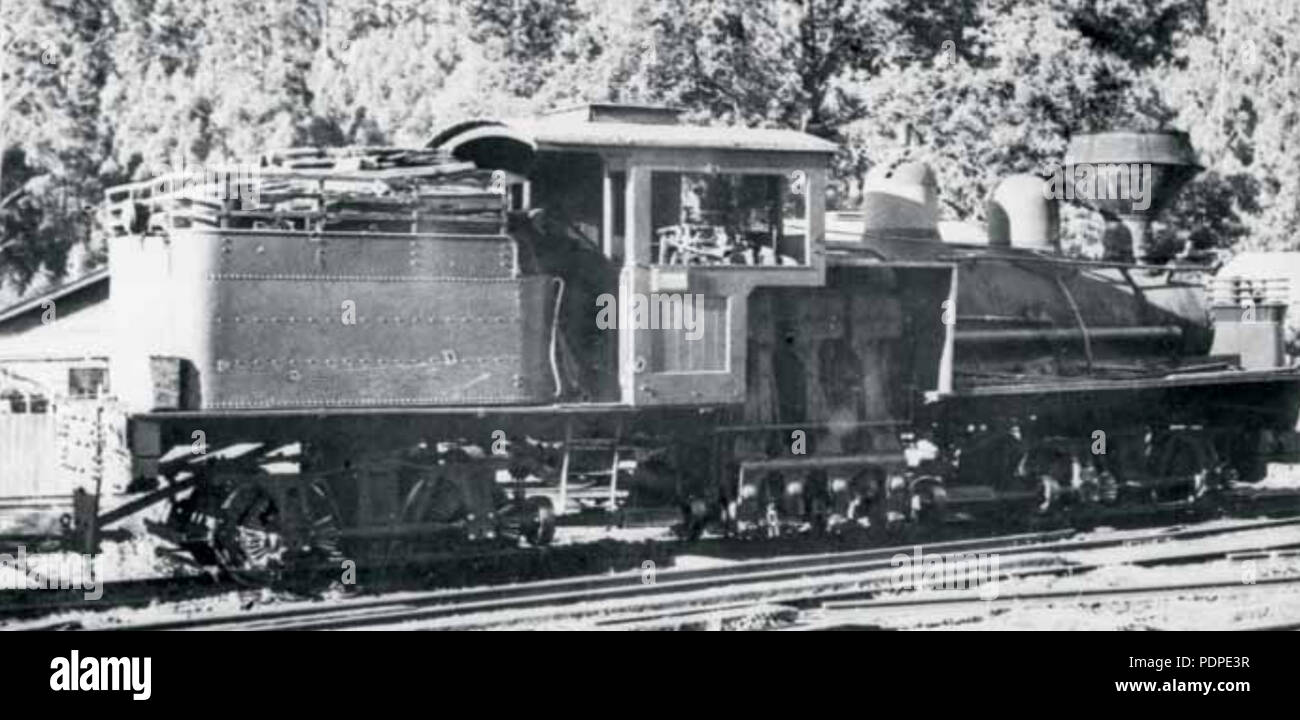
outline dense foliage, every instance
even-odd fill
[[[1300,212],[1300,2],[1263,0],[6,0],[0,7],[0,107],[0,272],[14,291],[102,261],[102,248],[92,247],[85,209],[107,185],[142,175],[151,164],[183,155],[193,162],[216,161],[292,144],[418,143],[443,124],[473,115],[526,113],[595,99],[681,105],[698,121],[793,127],[836,139],[845,147],[837,165],[841,203],[848,204],[867,169],[910,156],[930,161],[939,174],[947,217],[981,221],[984,199],[999,177],[1014,171],[1044,171],[1062,158],[1070,132],[1117,126],[1186,129],[1206,168],[1167,215],[1156,236],[1166,248],[1292,247]],[[1096,220],[1077,208],[1066,214],[1076,248],[1095,244]]]

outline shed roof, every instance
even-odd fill
[[[107,267],[101,267],[78,278],[64,282],[54,287],[30,296],[25,297],[7,305],[0,305],[0,323],[4,323],[23,314],[39,308],[47,301],[57,300],[109,279],[109,271]]]

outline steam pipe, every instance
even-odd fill
[[[1098,341],[1176,339],[1182,337],[1182,328],[1175,325],[1116,327],[1091,327],[1085,332],[1078,328],[956,330],[955,340],[960,343],[970,343],[1028,342],[1048,340],[1065,341]]]

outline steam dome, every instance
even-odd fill
[[[937,202],[937,180],[929,166],[920,162],[907,162],[896,167],[878,166],[868,174],[865,181],[862,210],[866,232],[918,233],[937,238],[938,207]]]
[[[1055,200],[1048,199],[1045,194],[1046,185],[1043,179],[1031,174],[1015,174],[1003,179],[994,190],[986,204],[989,241],[990,246],[1023,248],[1052,252],[1059,251],[1059,209]]]

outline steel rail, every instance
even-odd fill
[[[1147,584],[1105,588],[1093,588],[1016,593],[987,597],[964,593],[958,596],[856,601],[830,601],[822,604],[822,609],[835,611],[860,610],[885,610],[908,609],[935,606],[1005,603],[1027,601],[1048,601],[1062,599],[1078,599],[1137,594],[1158,594],[1192,592],[1206,590],[1238,590],[1247,591],[1268,586],[1286,586],[1300,583],[1300,575],[1283,577],[1258,579],[1253,583],[1245,583],[1240,580],[1230,581],[1215,581],[1171,584]],[[1027,573],[1018,577],[1038,575],[1042,573]],[[1096,570],[1104,566],[1099,564],[1090,567]]]
[[[738,618],[757,615],[778,608],[794,611],[810,603],[819,603],[821,610],[844,612],[859,610],[912,610],[930,605],[952,605],[1015,601],[1028,598],[1057,596],[1072,598],[1086,594],[1112,594],[1125,589],[1099,589],[1018,594],[993,598],[967,594],[909,599],[865,600],[827,600],[827,598],[858,598],[864,595],[873,596],[881,591],[858,589],[842,593],[809,592],[773,600],[769,599],[756,602],[733,602],[731,598],[721,598],[719,604],[701,606],[697,603],[680,610],[658,609],[647,612],[637,611],[607,616],[593,622],[592,626],[622,629],[653,629],[659,626],[670,627],[679,621],[688,622],[694,619],[717,619],[723,615]],[[1079,575],[1106,567],[1110,563],[1094,563],[1040,567],[1025,563],[1031,569],[1014,573],[999,573],[998,583],[1032,577]],[[1197,551],[1164,558],[1149,558],[1132,564],[1150,566],[1177,563],[1197,559],[1230,557],[1232,552],[1209,552]],[[1160,591],[1171,591],[1202,588],[1252,588],[1239,582],[1208,582],[1174,586],[1143,586]],[[977,572],[969,572],[953,583],[969,587],[980,582]],[[1293,578],[1271,579],[1255,583],[1259,585],[1300,582],[1298,576]],[[1136,593],[1144,588],[1133,588]],[[945,575],[945,583],[951,578]]]
[[[1191,583],[1134,585],[1110,588],[1094,588],[1016,593],[994,597],[980,597],[967,594],[950,597],[931,597],[922,599],[845,602],[833,601],[824,604],[820,611],[813,611],[813,617],[780,630],[827,630],[850,627],[887,629],[898,626],[898,613],[908,611],[960,612],[970,606],[992,607],[1018,603],[1041,605],[1056,603],[1086,602],[1114,598],[1140,598],[1203,592],[1228,592],[1253,593],[1269,588],[1286,590],[1300,584],[1300,576],[1261,579],[1248,584],[1239,580]],[[1300,630],[1300,620],[1239,628],[1243,630]],[[926,618],[932,621],[952,619],[951,615]],[[880,613],[870,618],[866,613]]]
[[[249,589],[243,585],[215,580],[209,574],[176,578],[151,578],[104,583],[104,597],[93,601],[80,598],[63,599],[67,593],[58,593],[59,599],[48,593],[33,601],[33,594],[24,590],[0,590],[0,619],[37,614],[48,614],[86,610],[100,610],[146,604],[163,596],[179,585],[187,593],[213,594]],[[481,599],[508,595],[518,588],[535,588],[539,590],[549,587],[556,590],[594,588],[618,579],[605,575],[538,581],[525,584],[462,590],[433,590],[422,594],[436,598],[458,598],[464,596]],[[1068,537],[1074,530],[1062,529],[1043,532],[947,541],[926,545],[927,548],[964,549],[976,550],[990,543],[1013,542],[1033,542]],[[821,557],[866,555],[875,556],[894,551],[910,550],[914,545],[892,547],[746,561],[746,567],[760,565],[780,567],[790,564],[797,566],[808,560]],[[688,570],[662,570],[656,575],[680,579],[711,575],[717,568]],[[455,558],[447,553],[426,553],[417,557],[427,561],[448,561]],[[466,555],[466,559],[483,559],[510,554],[505,552]]]
[[[344,602],[327,609],[317,607],[278,609],[251,614],[243,613],[173,621],[162,621],[120,628],[149,630],[218,628],[227,625],[245,625],[253,622],[288,620],[315,616],[322,613],[366,611],[417,605],[451,609],[465,608],[482,603],[513,602],[540,599],[550,602],[558,598],[572,598],[575,603],[592,597],[591,593],[661,591],[696,585],[711,586],[734,577],[745,578],[757,573],[787,573],[802,574],[834,565],[875,564],[885,563],[895,554],[921,547],[930,552],[952,553],[1015,547],[1010,543],[1027,543],[1026,547],[1039,547],[1038,543],[1072,535],[1075,530],[1054,530],[1045,532],[949,541],[924,545],[907,545],[739,562],[721,567],[656,571],[654,584],[646,585],[639,576],[599,575],[481,588],[407,593],[401,597]],[[1289,521],[1300,525],[1300,517]]]
[[[582,627],[619,626],[646,629],[655,625],[670,626],[680,621],[725,612],[738,617],[756,614],[757,608],[804,604],[818,597],[825,597],[827,588],[856,585],[856,589],[838,595],[879,592],[894,580],[890,568],[879,567],[846,577],[842,574],[822,579],[815,575],[783,580],[784,585],[775,586],[767,579],[725,586],[708,596],[686,595],[690,590],[649,599],[642,594],[628,599],[638,604],[622,607],[543,607],[543,613],[527,617],[494,618],[490,616],[444,617],[412,616],[402,611],[370,617],[336,616],[296,625],[275,626],[269,629],[338,629],[392,627],[414,622],[443,619],[451,621],[438,629],[480,629],[515,626],[530,622],[562,626],[566,623]],[[1060,565],[1044,568],[1034,564],[1040,559],[1030,555],[1012,566],[1033,568],[1019,576],[1080,574],[1102,568],[1112,563],[1095,563],[1080,565]],[[1199,550],[1172,557],[1148,558],[1143,564],[1149,565],[1183,561],[1190,558],[1222,557],[1224,552],[1208,553]],[[864,590],[861,585],[869,584],[882,587]],[[588,616],[599,616],[599,620],[583,622]],[[510,610],[519,608],[492,608]]]
[[[1153,544],[1300,525],[1300,517],[1207,528],[1162,529],[1137,535],[1016,545],[997,545],[998,541],[1034,539],[1034,534],[924,545],[916,545],[748,562],[708,569],[665,571],[657,574],[652,585],[643,583],[641,576],[600,576],[473,590],[409,594],[399,597],[337,604],[328,608],[291,608],[251,614],[232,614],[124,626],[120,629],[300,629],[362,627],[375,624],[429,620],[476,612],[527,609],[603,600],[670,595],[674,593],[715,589],[727,585],[796,580],[892,568],[890,558],[904,551],[920,550],[927,555],[947,557],[976,550],[995,551],[1000,555],[1071,552]]]

